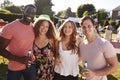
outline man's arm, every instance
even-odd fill
[[[95,76],[101,76],[108,75],[116,71],[117,71],[118,63],[117,58],[115,57],[110,57],[112,58],[107,58],[106,60],[109,65],[99,70],[94,71],[87,69],[85,71],[83,76],[87,77],[91,77],[91,78]]]
[[[116,71],[117,71],[118,64],[117,57],[113,57],[111,58],[107,58],[106,60],[109,65],[110,66],[108,66],[101,70],[96,71],[96,75],[99,76],[107,75],[112,73]]]
[[[8,45],[10,41],[9,39],[4,38],[0,36],[0,55],[8,59],[14,60],[24,64],[28,63],[27,62],[27,57],[19,57],[10,53],[10,52],[6,50],[6,48]]]

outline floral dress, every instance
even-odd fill
[[[36,61],[37,65],[36,63],[37,67],[36,65],[37,69],[37,80],[52,80],[54,73],[54,64],[53,60],[48,57],[49,53],[49,52],[51,49],[50,48],[50,44],[48,43],[45,47],[41,48],[40,48],[36,45],[34,43],[33,49],[34,47],[34,54],[36,58]]]

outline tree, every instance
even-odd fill
[[[107,20],[105,20],[103,26],[105,26],[109,25],[109,21]]]
[[[5,1],[1,4],[1,8],[5,8],[9,6],[12,6],[14,4],[8,0],[3,0]]]
[[[16,6],[12,5],[14,6],[6,7],[6,9],[13,13],[22,13],[21,8],[22,7]]]
[[[85,11],[83,14],[83,16],[87,16],[88,15],[88,11]]]
[[[68,9],[58,12],[56,16],[62,18],[67,18],[72,17],[76,17],[75,13],[73,12],[72,12],[70,7],[66,8]]]
[[[51,1],[52,0],[34,0],[35,4],[37,8],[37,15],[44,14],[49,14],[47,15],[53,16],[54,12],[52,11],[52,7],[53,5]]]
[[[97,11],[97,17],[100,24],[104,26],[105,26],[104,23],[106,22],[105,20],[107,20],[108,19],[108,14],[109,12],[106,11],[105,9],[100,9]],[[105,21],[105,22],[104,22]]]
[[[94,6],[95,5],[89,4],[83,4],[78,7],[76,15],[79,17],[83,17],[84,12],[87,11],[88,13],[88,15],[90,15],[94,13],[95,11],[96,13],[96,10]]]
[[[0,13],[9,14],[10,14],[12,13],[8,10],[4,9],[0,9]]]
[[[56,15],[58,17],[60,17],[62,15],[63,11],[59,11]]]

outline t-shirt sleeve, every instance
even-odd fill
[[[113,46],[110,42],[106,41],[103,48],[104,52],[104,56],[107,58],[113,57],[116,56],[115,48]]]
[[[12,32],[13,32],[12,28],[8,25],[4,27],[0,35],[1,36],[7,39],[11,39],[12,37]]]

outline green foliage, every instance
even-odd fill
[[[110,25],[109,24],[108,20],[105,20],[104,23],[103,27],[104,26]]]
[[[83,16],[87,16],[88,15],[88,11],[85,11],[83,14]]]
[[[10,0],[4,0],[4,1],[1,5],[2,9],[3,8],[13,5],[12,1],[11,3]]]
[[[65,19],[69,17],[71,17],[71,15],[70,15],[72,12],[70,7],[66,8],[68,9],[58,12],[58,14],[56,16],[64,19],[65,17]]]
[[[117,31],[117,29],[119,26],[115,24],[117,23],[113,20],[111,18],[109,21],[110,26],[111,24],[113,28]]]
[[[83,4],[79,6],[77,10],[77,13],[76,13],[78,17],[83,17],[83,13],[86,11],[88,11],[89,16],[90,15],[94,13],[95,11],[96,13],[96,10],[93,4]]]
[[[64,11],[60,11],[55,15],[59,17],[63,12]]]
[[[6,74],[7,68],[7,64],[1,63],[0,66],[0,80],[6,80]]]
[[[1,13],[8,14],[12,13],[10,11],[5,9],[1,9],[0,12]]]
[[[60,16],[58,17],[65,18],[67,11],[68,10],[64,10]]]
[[[7,59],[2,57],[1,55],[0,58],[0,80],[6,80],[6,76],[7,66],[8,60]]]
[[[120,66],[119,68],[120,64],[120,54],[117,54],[118,60],[119,64],[118,62],[118,67],[117,71],[110,75],[108,75],[108,80],[120,80]]]
[[[21,14],[22,13],[21,8],[21,7],[16,6],[12,5],[14,6],[6,7],[6,9],[13,13],[17,13]]]
[[[5,21],[11,22],[15,20],[16,19],[20,19],[22,16],[22,14],[12,14],[14,13],[8,14],[0,13],[0,18],[4,20]]]
[[[105,26],[104,22],[106,21],[104,20],[108,20],[108,15],[109,11],[108,13],[105,9],[99,9],[96,14],[97,14],[98,21],[101,25]]]
[[[116,26],[116,22],[115,21],[111,23],[112,26]]]
[[[113,25],[111,24],[114,22],[111,18],[109,21],[109,24]]]
[[[52,0],[34,0],[35,2],[35,4],[37,8],[37,15],[44,14],[48,14],[49,16],[53,16],[54,12],[52,11],[52,7],[53,5],[51,1]]]
[[[68,9],[58,12],[59,13],[55,16],[62,18],[67,18],[66,14],[68,13],[68,15],[70,11],[71,13],[71,9],[70,8],[66,8]]]

